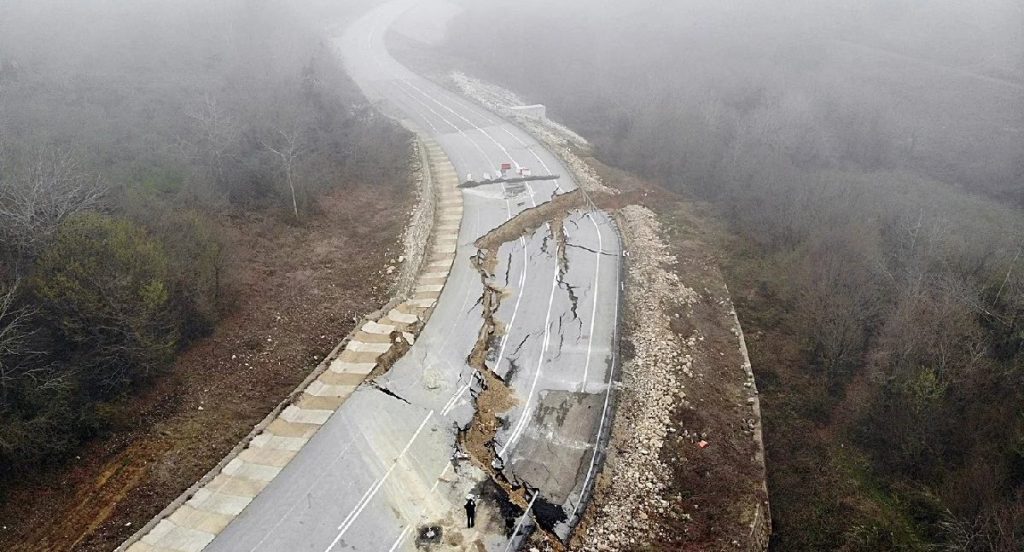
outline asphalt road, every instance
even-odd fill
[[[531,182],[519,189],[497,183],[464,190],[464,215],[454,267],[430,321],[410,351],[388,373],[359,388],[261,494],[206,548],[212,551],[249,551],[416,550],[417,545],[439,540],[438,548],[506,550],[518,544],[509,529],[524,533],[539,516],[565,535],[595,474],[598,436],[607,428],[610,382],[614,364],[613,344],[620,291],[620,243],[616,230],[604,212],[573,212],[566,221],[566,266],[559,270],[554,239],[548,226],[502,246],[493,282],[505,291],[496,315],[506,332],[491,342],[487,365],[513,388],[518,404],[508,412],[494,444],[508,478],[535,491],[534,514],[522,516],[502,503],[486,475],[468,460],[457,458],[457,432],[472,422],[480,383],[467,359],[481,329],[483,284],[471,261],[475,239],[524,210],[576,187],[559,161],[521,129],[406,69],[389,55],[383,40],[388,29],[416,3],[400,0],[382,5],[349,26],[335,43],[352,77],[384,112],[441,144],[460,175],[494,173],[502,162],[530,168],[534,174],[560,174],[560,180]],[[470,492],[481,496],[476,529],[465,529],[464,498]]]

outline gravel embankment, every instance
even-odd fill
[[[660,224],[653,212],[643,207],[629,205],[618,213],[618,220],[629,256],[626,290],[626,338],[632,347],[632,358],[624,359],[622,367],[622,389],[606,463],[594,497],[593,506],[581,524],[573,544],[579,550],[611,550],[641,546],[651,537],[650,514],[664,514],[673,505],[661,494],[672,473],[659,454],[671,428],[670,415],[675,404],[685,396],[679,374],[690,369],[686,349],[694,344],[683,342],[670,328],[666,306],[676,302],[687,303],[695,293],[681,284],[669,268],[676,262],[660,238]]]

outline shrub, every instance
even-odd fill
[[[88,388],[102,396],[124,388],[168,362],[178,342],[175,318],[168,308],[170,295],[168,260],[162,247],[135,223],[98,214],[89,214],[69,220],[61,226],[55,240],[39,257],[33,282],[33,288],[58,343]]]

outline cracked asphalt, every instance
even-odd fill
[[[414,17],[431,2],[399,0],[385,3],[348,26],[334,43],[354,79],[384,112],[441,144],[462,178],[496,172],[503,162],[532,169],[533,174],[560,174],[560,179],[511,185],[489,184],[463,190],[464,212],[455,264],[432,316],[411,350],[386,373],[359,388],[259,496],[206,549],[216,551],[414,550],[428,526],[442,534],[431,549],[510,550],[535,525],[562,537],[566,536],[598,468],[599,434],[607,430],[620,288],[620,239],[609,217],[601,212],[571,211],[500,245],[493,273],[482,278],[471,259],[479,253],[475,241],[520,213],[576,188],[563,165],[525,132],[465,99],[414,74],[388,55],[383,36],[399,19]],[[489,337],[485,364],[513,393],[515,406],[502,414],[491,448],[509,484],[525,487],[534,507],[530,516],[494,497],[489,475],[479,467],[492,459],[470,458],[459,447],[460,434],[475,421],[476,404],[483,378],[467,361],[482,332],[484,281],[501,292],[493,317],[503,331]],[[466,530],[462,504],[468,492],[481,496],[476,529]]]

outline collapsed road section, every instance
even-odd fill
[[[683,550],[767,550],[772,527],[768,497],[758,392],[740,323],[718,264],[716,251],[705,237],[716,235],[715,227],[689,204],[630,175],[611,169],[588,155],[592,146],[570,130],[547,119],[523,116],[514,108],[522,102],[511,91],[456,73],[451,80],[465,94],[498,113],[513,118],[558,156],[582,187],[598,197],[601,207],[614,213],[630,257],[623,300],[621,390],[617,395],[613,427],[594,494],[573,532],[570,549],[584,551],[632,549]],[[527,543],[544,549],[548,541],[541,535]],[[627,191],[615,194],[603,182],[608,181]]]
[[[614,231],[604,213],[591,211],[592,201],[579,189],[522,212],[474,242],[479,251],[472,259],[482,281],[483,324],[469,361],[479,372],[475,417],[462,433],[460,444],[510,502],[531,514],[516,521],[511,537],[514,542],[538,528],[552,547],[560,549],[590,488],[610,410],[615,357],[608,342],[596,346],[590,338],[597,331],[614,333],[618,296],[614,286],[607,301],[601,297],[600,278],[617,278],[620,266],[616,239],[605,243],[603,230]],[[527,289],[543,289],[537,308],[522,313],[522,292]]]

